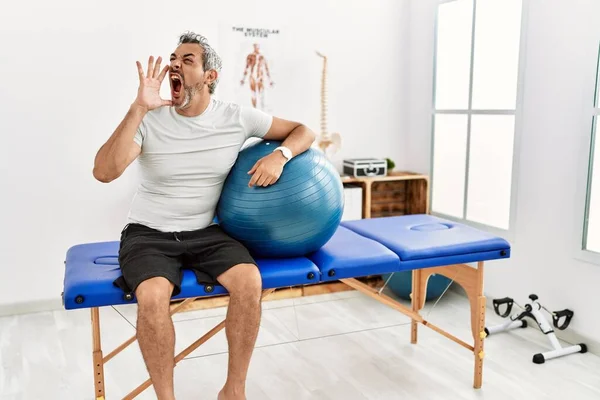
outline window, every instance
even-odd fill
[[[600,253],[600,158],[597,158],[600,153],[600,141],[597,137],[598,123],[598,118],[600,115],[600,51],[599,51],[596,65],[596,87],[592,115],[590,151],[588,174],[587,196],[585,218],[583,249],[594,252]]]
[[[432,160],[432,191],[431,208],[433,213],[448,217],[506,230],[510,227],[513,191],[513,161],[519,80],[521,35],[522,0],[455,0],[438,5],[435,61]]]

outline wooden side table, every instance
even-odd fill
[[[408,171],[392,171],[388,175],[371,177],[356,177],[345,175],[341,175],[342,184],[357,184],[363,187],[363,203],[362,218],[371,218],[411,214],[421,214],[430,212],[429,197],[429,176]]]

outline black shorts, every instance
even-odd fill
[[[215,224],[199,230],[178,232],[164,232],[139,224],[131,223],[122,230],[119,253],[119,262],[123,277],[114,283],[128,293],[134,293],[140,283],[150,278],[157,277],[164,277],[175,285],[172,296],[177,296],[181,291],[181,283],[183,275],[183,269],[189,269],[194,272],[199,284],[218,284],[217,277],[237,264],[257,264],[247,249],[242,244],[225,233],[220,226]]]

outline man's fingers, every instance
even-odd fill
[[[260,186],[264,186],[265,183],[269,177],[265,174],[266,175],[261,175],[260,179],[257,180],[257,185]]]
[[[272,184],[273,180],[273,177],[269,177],[268,179],[265,179],[264,183],[261,185],[264,187],[266,187]]]
[[[259,162],[256,162],[252,168],[248,171],[248,174],[253,174],[256,170],[258,166]]]
[[[248,186],[251,187],[254,185],[255,181],[256,181],[257,175],[255,175],[257,174],[253,175],[250,179],[248,183]]]
[[[158,78],[161,83],[164,79],[169,69],[169,65],[166,65],[161,72]]]
[[[153,73],[154,61],[154,57],[152,56],[150,56],[148,62],[148,66],[147,75],[145,75],[149,78],[151,78]]]
[[[138,73],[140,81],[140,83],[142,82],[144,78],[144,74],[141,63],[138,61],[136,61],[137,69],[138,69]]]
[[[257,186],[266,187],[275,183],[279,180],[277,176],[271,175],[265,172],[261,172],[259,171],[254,174],[249,182],[249,187],[251,187],[255,185]]]
[[[172,106],[173,104],[172,100],[167,100],[163,99],[162,101],[162,105],[165,106]]]
[[[156,63],[152,77],[156,78],[157,77],[158,77],[161,71],[161,66],[162,58],[163,57],[159,56]]]
[[[253,175],[249,182],[249,187],[251,187],[255,185],[257,181],[260,176],[260,173],[257,173]]]

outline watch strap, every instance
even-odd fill
[[[290,161],[292,157],[292,153],[290,149],[284,146],[280,146],[273,150],[276,151],[281,151],[284,156],[287,160],[288,161]]]

